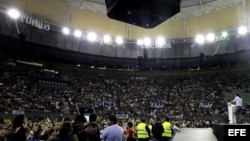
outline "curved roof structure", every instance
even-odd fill
[[[232,5],[242,1],[243,0],[182,0],[181,3],[181,12],[180,12],[172,18],[178,19],[183,18],[185,18],[191,16],[198,16],[203,14],[204,13],[208,13],[215,10],[220,10],[218,9],[223,8],[228,6],[232,6]],[[105,0],[59,0],[61,1],[78,8],[82,8],[81,9],[93,11],[100,14],[106,14],[107,12],[105,2]]]
[[[27,46],[21,49],[27,49],[28,55],[25,56],[35,55],[56,60],[65,60],[85,64],[105,66],[119,66],[128,68],[139,66],[146,69],[151,68],[170,69],[181,68],[188,69],[193,67],[196,68],[201,65],[211,68],[219,66],[228,66],[228,64],[244,64],[249,63],[248,59],[249,53],[249,35],[244,37],[238,36],[233,34],[227,39],[219,40],[212,44],[206,44],[202,46],[193,43],[192,38],[178,38],[169,40],[171,47],[159,48],[153,46],[149,48],[138,47],[135,42],[130,41],[121,46],[100,44],[99,42],[93,44],[86,41],[85,38],[82,40],[76,39],[72,36],[67,37],[61,34],[60,30],[54,30],[50,32],[44,32],[32,25],[19,22],[19,28],[25,30]],[[106,14],[105,0],[58,0],[53,3],[47,3],[53,1],[47,0],[34,1],[30,0],[25,5],[24,0],[20,0],[12,5],[18,5],[27,11],[43,17],[47,17],[58,23],[63,24],[69,20],[72,15],[70,25],[78,27],[82,25],[86,28],[101,30],[100,33],[108,29],[111,34],[119,32],[122,35],[127,35],[128,29],[135,33],[140,33],[135,35],[128,39],[133,39],[139,35],[147,34],[149,32],[153,36],[157,34],[163,29],[166,34],[171,33],[175,33],[173,38],[185,35],[189,35],[184,37],[191,37],[195,32],[197,27],[206,27],[206,25],[219,25],[217,29],[224,28],[224,24],[219,24],[234,22],[229,27],[237,25],[236,19],[242,20],[244,7],[246,0],[182,0],[181,7],[181,11],[174,18],[186,18],[190,17],[190,23],[186,25],[185,20],[171,20],[169,25],[176,25],[169,30],[165,26],[155,31],[155,33],[149,31],[147,32],[132,27],[129,29],[126,24],[119,24],[107,22],[102,24],[96,19],[101,16],[101,20],[110,20],[103,16],[97,15],[100,14]],[[18,40],[19,36],[9,25],[11,21],[5,22],[6,18],[1,18],[2,22],[1,33],[8,37],[3,44],[7,46],[9,36]],[[185,25],[189,28],[187,34],[185,28],[181,33],[175,32],[182,27]],[[97,16],[90,23],[87,19],[94,15]],[[228,10],[225,12],[223,10],[213,13],[212,10],[218,10],[221,8]],[[209,19],[213,18],[215,19],[210,21],[202,19]],[[94,11],[98,13],[88,12],[85,10]],[[10,0],[4,0],[7,4]],[[1,17],[5,17],[4,12]],[[216,26],[211,26],[208,30]],[[37,7],[38,3],[42,6]],[[96,28],[97,24],[101,26]],[[225,17],[225,20],[220,20]],[[197,15],[205,13],[200,16]],[[81,14],[86,12],[87,14]],[[210,12],[210,14],[204,14]],[[228,16],[224,16],[226,13]]]

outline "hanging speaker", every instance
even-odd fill
[[[181,0],[105,0],[107,11],[107,16],[112,19],[113,19],[134,25],[135,25],[146,28],[153,28],[176,14],[180,12],[180,6]]]

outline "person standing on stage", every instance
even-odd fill
[[[242,112],[243,108],[242,110],[243,102],[243,101],[241,97],[237,92],[235,95],[235,96],[234,100],[231,102],[235,103],[236,107],[234,114],[235,114],[236,120],[237,123],[241,123],[243,120]]]

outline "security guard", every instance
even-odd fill
[[[141,122],[136,126],[136,130],[138,141],[149,141],[150,135],[150,130],[147,124],[145,123],[145,119],[141,119]]]
[[[165,122],[162,123],[164,130],[163,134],[162,132],[163,141],[170,141],[170,139],[171,139],[173,134],[172,127],[171,122],[170,124],[170,119],[167,117],[166,116]]]

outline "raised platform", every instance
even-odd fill
[[[228,141],[230,139],[236,139],[242,141],[249,141],[250,133],[250,124],[228,124],[220,123],[222,124],[217,124],[213,125],[213,133],[216,137],[218,141]]]
[[[228,124],[220,123],[222,124],[217,124],[213,125],[213,128],[181,128],[181,131],[174,136],[172,140],[173,141],[183,141],[187,140],[194,141],[228,141],[233,139],[241,141],[249,141],[250,135],[250,124]]]
[[[214,134],[213,133],[213,132],[212,128],[181,128],[181,131],[177,133],[176,134],[173,138],[172,141],[188,141],[186,140],[191,141],[217,141],[217,140]]]

